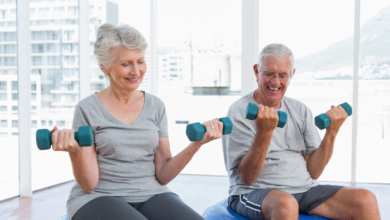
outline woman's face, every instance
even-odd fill
[[[111,86],[118,88],[119,90],[128,91],[132,91],[137,89],[141,83],[147,69],[144,54],[144,52],[137,50],[131,50],[121,45],[113,50],[114,55],[115,53],[115,58],[108,69],[102,68],[102,71],[109,77]]]

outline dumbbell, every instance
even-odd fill
[[[74,134],[74,139],[78,142],[81,147],[87,146],[91,146],[93,143],[93,134],[90,126],[80,126],[77,133],[76,131]],[[52,134],[48,129],[38,129],[36,133],[36,139],[37,145],[40,150],[46,150],[51,148],[52,140],[51,142]]]
[[[331,124],[331,122],[329,116],[324,113],[315,117],[315,123],[317,127],[321,130],[322,130],[330,126]],[[352,115],[352,107],[346,102],[339,105],[340,106],[344,108],[348,115],[348,116]]]
[[[187,136],[190,141],[195,141],[202,140],[206,131],[206,129],[203,125],[198,122],[196,123],[188,124],[186,128],[186,132]],[[223,123],[223,129],[222,133],[223,135],[231,133],[233,125],[232,121],[227,117],[223,117],[225,118],[220,118],[219,121]]]
[[[245,117],[248,119],[253,120],[257,117],[258,111],[258,105],[253,103],[248,103],[248,104],[245,110]],[[283,128],[285,125],[287,121],[287,115],[285,112],[281,111],[277,111],[278,115],[279,115],[279,119],[277,127]]]

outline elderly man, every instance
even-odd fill
[[[313,116],[310,109],[300,102],[284,95],[295,72],[293,52],[283,44],[270,44],[261,51],[258,63],[253,66],[258,86],[256,90],[238,100],[229,108],[228,115],[234,123],[232,134],[223,137],[223,145],[225,164],[230,178],[229,205],[236,212],[250,219],[281,219],[285,220],[297,219],[299,213],[326,217],[332,219],[368,219],[372,220],[381,219],[375,195],[368,190],[330,185],[319,185],[317,181],[331,157],[336,136],[341,126],[348,116],[341,106],[333,107],[325,113],[330,117],[331,126],[326,129],[326,133],[322,141],[314,124]],[[246,119],[244,115],[245,108],[249,102],[259,104],[258,115],[254,121]],[[288,121],[284,128],[277,128],[278,118],[277,109],[286,112],[288,116]]]

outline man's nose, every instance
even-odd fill
[[[275,75],[271,81],[272,84],[276,85],[280,85],[281,83],[281,82],[278,76]]]

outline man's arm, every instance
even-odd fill
[[[331,125],[327,129],[324,137],[319,147],[313,154],[309,155],[305,155],[305,159],[307,162],[307,169],[313,179],[318,179],[324,170],[332,155],[333,151],[334,144],[336,136],[341,126],[344,122],[348,116],[345,110],[340,106],[336,107],[332,106],[331,110],[327,111],[326,113],[329,117],[331,121]]]
[[[252,185],[256,180],[262,171],[265,159],[266,154],[272,137],[273,131],[276,127],[278,122],[278,115],[276,111],[272,109],[265,106],[260,105],[258,111],[257,117],[255,122],[257,130],[253,141],[248,151],[242,158],[238,166],[237,171],[242,181],[248,185]]]

